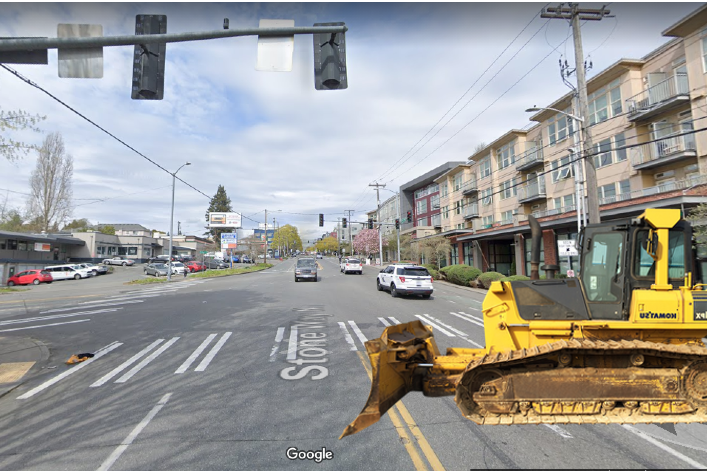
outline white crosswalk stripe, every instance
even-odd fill
[[[91,308],[104,307],[109,307],[126,304],[132,304],[143,303],[145,300],[120,300],[120,301],[103,304],[95,304],[89,307]],[[62,308],[53,309],[45,311],[40,311],[40,314],[46,314],[56,312],[63,312],[82,308],[77,306],[72,307]]]
[[[214,346],[211,350],[204,358],[200,364],[196,367],[194,371],[198,371],[203,372],[208,366],[213,359],[228,339],[232,334],[232,332],[226,332],[219,340]]]
[[[204,351],[217,335],[215,333],[209,335],[191,355],[187,359],[173,374],[181,374],[185,372],[202,352]]]
[[[378,321],[379,319],[383,325],[387,327],[393,325],[401,324],[401,322],[397,320],[397,319],[393,317],[389,317],[386,319],[387,318],[378,317]]]
[[[440,325],[454,332],[461,338],[467,342],[479,348],[483,348],[483,346],[476,342],[468,338],[468,334],[465,333],[442,322],[438,319],[433,317],[428,314],[424,314],[425,317],[434,321]]]
[[[349,345],[350,347],[350,351],[356,351],[358,350],[355,343],[344,322],[338,322],[339,326],[343,333],[346,341]]]
[[[123,309],[119,307],[117,308],[83,311],[73,313],[59,314],[18,319],[4,321],[0,321],[0,326],[28,323],[39,322],[50,320],[66,318],[70,317],[83,316],[113,312]]]
[[[285,327],[279,327],[277,333],[276,332],[275,344],[272,349],[269,360],[271,362],[275,361],[276,355],[278,352],[282,341],[284,337]]]
[[[456,337],[456,335],[450,332],[436,324],[432,322],[428,319],[420,315],[415,315],[415,316],[426,324],[432,326],[435,330],[440,332],[448,336],[449,337]]]
[[[365,345],[365,342],[368,340],[361,331],[354,321],[348,321],[349,324],[354,332],[361,342]]]
[[[473,316],[466,314],[462,312],[457,313],[455,312],[450,312],[450,315],[452,315],[456,317],[476,325],[477,326],[484,327],[483,321],[478,319]]]
[[[164,341],[164,339],[158,339],[147,347],[104,376],[97,381],[90,385],[90,387],[98,387],[104,384],[141,358],[148,353],[158,345]]]
[[[114,382],[117,383],[123,383],[127,381],[161,354],[179,340],[179,337],[174,337],[134,367]]]

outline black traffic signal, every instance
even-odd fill
[[[342,221],[342,226],[343,228],[347,228],[347,218],[343,218]]]
[[[368,229],[373,229],[373,220],[374,219],[370,218],[368,220]]]
[[[151,43],[149,44],[135,45],[133,60],[133,73],[131,99],[159,100],[163,99],[166,43]],[[135,35],[162,34],[167,34],[167,15],[136,15]]]
[[[395,226],[396,230],[399,229],[400,229],[400,221],[399,219],[395,219]]]
[[[322,227],[324,226],[324,215],[320,213],[319,216],[319,226]]]
[[[314,52],[315,84],[315,89],[320,90],[327,90],[344,89],[348,88],[346,65],[345,33],[323,33],[313,34]],[[315,23],[314,26],[345,26],[344,22],[335,22],[333,23]]]
[[[408,210],[410,211],[407,211],[407,223],[412,222],[412,211]]]

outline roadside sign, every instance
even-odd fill
[[[574,240],[557,240],[558,248],[558,256],[578,256],[578,254]]]
[[[206,254],[209,252],[207,251],[200,251],[200,254]]]
[[[237,249],[237,233],[221,233],[221,249]]]
[[[214,228],[222,227],[237,228],[241,227],[242,218],[240,213],[209,212],[209,227]]]

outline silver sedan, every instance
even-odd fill
[[[144,267],[144,271],[145,275],[154,275],[155,277],[160,276],[167,276],[168,272],[168,267],[164,264],[149,264]]]

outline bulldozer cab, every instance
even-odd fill
[[[628,305],[624,296],[626,269],[625,265],[628,230],[627,225],[625,230],[616,230],[615,224],[609,225],[604,224],[586,227],[583,233],[582,244],[580,279],[585,295],[588,310],[592,319],[608,319],[619,320],[624,318]]]

